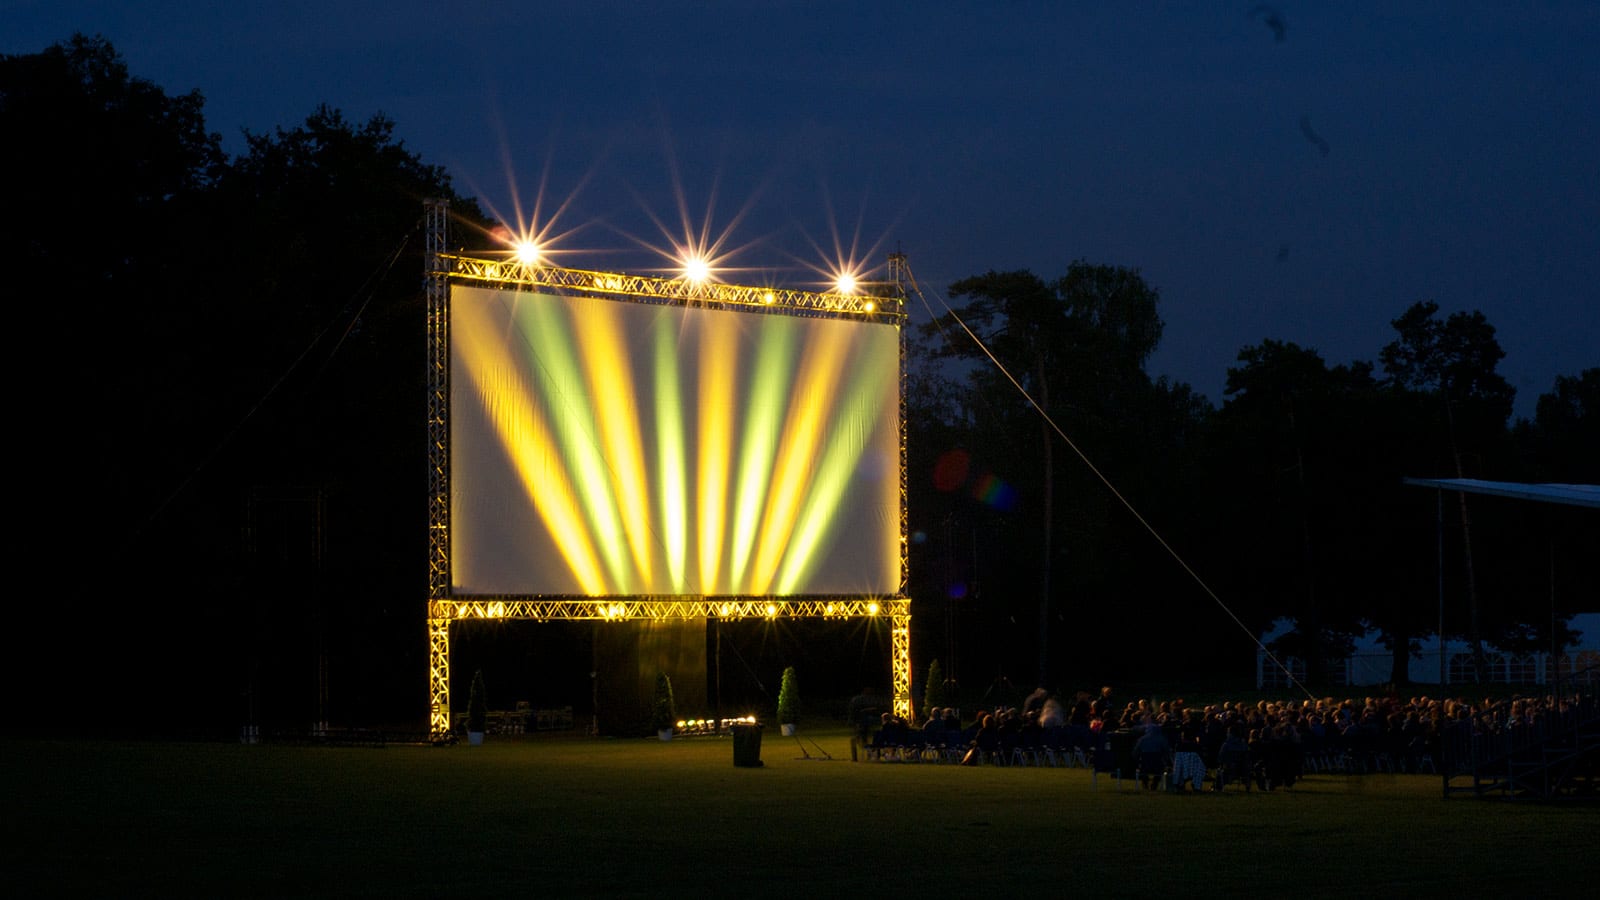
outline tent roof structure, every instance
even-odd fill
[[[1600,509],[1600,485],[1570,484],[1535,484],[1459,478],[1455,479],[1407,478],[1402,479],[1405,484],[1447,490],[1507,497],[1538,502],[1554,503]]]

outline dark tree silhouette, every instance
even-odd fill
[[[1416,303],[1392,323],[1399,337],[1381,350],[1380,359],[1392,385],[1430,398],[1443,413],[1444,436],[1453,475],[1458,478],[1481,475],[1481,462],[1492,441],[1504,437],[1515,391],[1495,370],[1504,353],[1495,337],[1495,330],[1481,312],[1457,312],[1440,321],[1436,302],[1426,301]],[[1478,582],[1473,553],[1471,519],[1466,491],[1457,493],[1461,523],[1462,553],[1468,601],[1468,635],[1479,680],[1486,676]],[[1476,465],[1468,466],[1467,455],[1472,454]]]
[[[1153,410],[1153,388],[1143,367],[1159,341],[1163,326],[1156,312],[1159,295],[1134,269],[1074,262],[1062,277],[1049,284],[1028,271],[991,272],[952,284],[951,298],[965,301],[950,314],[924,327],[924,335],[952,339],[933,346],[934,353],[967,361],[971,421],[976,432],[1012,435],[1009,456],[1037,452],[1038,464],[1030,467],[1038,479],[1026,484],[1029,526],[1018,534],[1037,553],[1034,578],[1018,585],[1035,599],[1036,678],[1042,684],[1053,678],[1052,633],[1070,605],[1075,618],[1085,604],[1061,604],[1056,568],[1065,559],[1077,585],[1106,581],[1107,556],[1089,548],[1090,542],[1105,541],[1110,499],[1080,463],[1064,470],[1056,455],[1064,445],[1056,427],[1093,449],[1120,450],[1118,432],[1128,426],[1128,409]],[[1065,514],[1057,508],[1056,493],[1062,471],[1070,471],[1074,502]],[[1072,540],[1057,540],[1056,531],[1064,522]]]

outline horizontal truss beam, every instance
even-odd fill
[[[496,260],[441,254],[442,274],[457,281],[558,288],[616,296],[634,297],[651,301],[701,304],[846,317],[887,324],[903,324],[903,298],[862,293],[814,292],[599,272],[523,263],[515,260]]]
[[[435,599],[429,603],[429,619],[440,621],[455,621],[475,619],[520,620],[598,620],[609,621],[715,618],[726,620],[796,618],[846,619],[888,617],[898,622],[909,617],[910,600],[902,597],[871,599],[852,598],[806,599],[784,598],[582,598]]]

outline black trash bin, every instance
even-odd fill
[[[736,767],[762,767],[763,763],[760,757],[761,735],[762,726],[758,724],[740,724],[731,726],[733,746],[733,762]]]

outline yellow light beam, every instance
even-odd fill
[[[728,388],[739,375],[733,330],[726,328],[705,329],[700,352],[698,384],[698,412],[699,428],[697,444],[699,459],[697,484],[698,494],[698,541],[701,593],[717,593],[727,518],[727,478],[732,440],[732,402]]]
[[[792,593],[811,575],[821,555],[825,541],[861,539],[857,536],[830,533],[837,511],[861,464],[864,450],[871,446],[874,429],[879,426],[886,405],[882,387],[893,374],[882,369],[896,367],[895,359],[881,358],[850,365],[851,370],[862,373],[846,389],[848,394],[839,406],[816,466],[816,475],[797,518],[789,550],[778,573],[776,594]],[[891,560],[896,556],[896,542],[890,541],[885,547],[877,548],[884,555],[873,559]],[[878,583],[879,573],[862,573],[872,585]],[[891,405],[890,414],[898,416],[898,410]],[[889,483],[886,474],[882,484]]]
[[[677,362],[678,355],[672,318],[658,314],[653,324],[654,341],[653,354],[656,407],[656,427],[658,454],[657,475],[660,490],[661,528],[665,546],[667,572],[674,592],[682,593],[687,589],[688,541],[688,473],[683,418],[683,401]]]
[[[797,370],[782,438],[778,451],[754,564],[747,580],[748,592],[766,594],[784,553],[788,551],[790,535],[797,509],[809,483],[820,432],[828,414],[843,369],[840,359],[848,340],[811,340]]]
[[[792,375],[795,353],[795,330],[792,323],[778,317],[764,316],[761,321],[755,375],[745,403],[745,428],[740,446],[739,474],[734,499],[734,516],[730,565],[731,589],[745,590],[741,577],[746,570],[766,503],[784,412],[794,386]]]
[[[494,398],[496,405],[490,411],[491,424],[519,476],[522,489],[540,515],[578,584],[588,593],[601,592],[604,581],[595,549],[589,542],[579,501],[565,478],[540,478],[543,465],[557,456],[554,439],[545,416],[528,399],[534,395],[523,375],[525,361],[509,355],[494,320],[487,316],[492,304],[457,299],[453,306],[453,340],[467,348],[456,357],[464,363],[463,372],[480,397]]]
[[[652,555],[655,544],[650,498],[646,488],[647,478],[631,362],[618,314],[622,307],[614,302],[586,301],[576,323],[575,342],[586,350],[582,357],[600,432],[600,443],[604,450],[595,461],[609,471],[610,492],[616,499],[620,526],[634,561],[630,573],[643,585],[654,584]]]
[[[626,538],[609,471],[606,466],[594,410],[597,399],[583,376],[583,368],[573,355],[573,348],[581,346],[577,340],[578,328],[564,313],[578,314],[576,309],[548,298],[535,298],[520,304],[519,328],[532,349],[535,362],[547,371],[547,377],[539,381],[551,414],[560,459],[570,467],[565,476],[583,498],[582,505],[596,546],[607,572],[607,592],[626,594],[636,590],[626,551]]]

